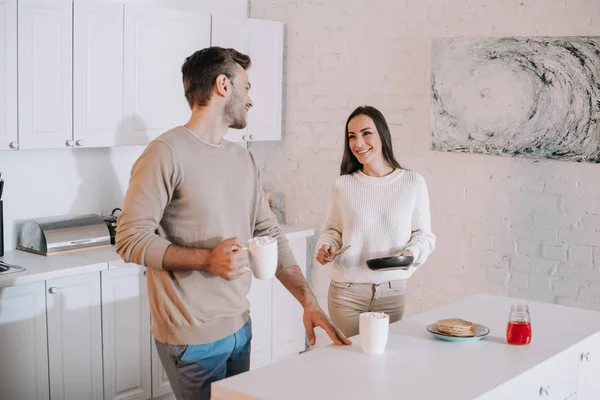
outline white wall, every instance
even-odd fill
[[[19,226],[25,220],[35,218],[73,213],[89,213],[108,214],[114,207],[121,207],[127,187],[131,167],[144,147],[128,147],[93,149],[67,149],[36,151],[0,151],[0,171],[5,182],[3,198],[4,202],[4,212],[5,250],[14,249]],[[203,0],[199,1],[185,0],[127,0],[131,3],[161,4],[173,7],[192,4],[214,14],[241,17],[247,16],[247,0]]]
[[[430,189],[434,230],[438,237],[437,249],[426,265],[411,278],[408,315],[481,291],[555,302],[600,310],[600,166],[551,161],[536,162],[491,156],[434,153],[430,149],[429,122],[429,97],[430,43],[432,37],[459,36],[546,35],[600,35],[600,0],[403,0],[355,1],[337,0],[250,0],[250,17],[279,20],[286,23],[285,129],[283,143],[251,144],[251,149],[261,163],[265,181],[284,194],[287,221],[298,226],[320,228],[325,211],[329,186],[337,175],[342,150],[344,122],[357,105],[372,104],[383,112],[391,125],[396,155],[401,163],[425,176]],[[328,280],[323,270],[313,271],[315,288],[322,301],[326,300]]]

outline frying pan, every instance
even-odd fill
[[[392,257],[387,257],[372,259],[366,261],[368,268],[372,270],[387,270],[402,269],[406,269],[411,266],[414,260],[414,256],[390,256]]]

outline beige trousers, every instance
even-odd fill
[[[379,284],[345,283],[331,281],[328,296],[328,307],[331,320],[342,332],[347,338],[359,334],[359,314],[365,312],[383,312],[389,315],[390,323],[396,322],[402,319],[405,306],[405,297],[407,290],[407,280],[398,280]]]

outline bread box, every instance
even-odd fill
[[[84,215],[69,215],[34,219],[26,222],[22,227],[18,240],[17,249],[24,251],[47,256],[107,247],[111,246],[110,234],[107,224],[98,214],[86,214]]]

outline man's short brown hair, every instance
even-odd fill
[[[182,75],[186,99],[191,107],[195,106],[206,106],[211,98],[213,86],[217,77],[222,74],[226,75],[232,81],[235,76],[234,72],[236,64],[247,70],[251,65],[251,60],[249,56],[241,53],[232,48],[210,47],[197,51],[186,59],[182,67]]]

